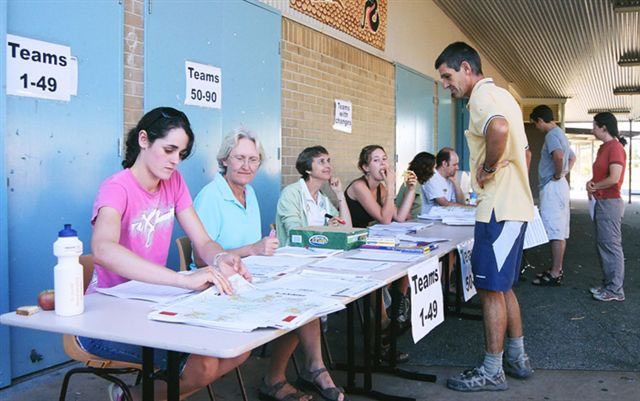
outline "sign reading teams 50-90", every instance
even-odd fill
[[[189,61],[185,61],[186,85],[186,89],[185,104],[209,108],[221,108],[222,93],[221,92],[221,83],[222,77],[220,68],[212,66]]]
[[[6,69],[6,90],[8,95],[24,96],[48,99],[69,101],[72,91],[71,82],[74,71],[72,63],[70,47],[13,35],[7,34],[7,41],[6,56],[7,60]]]
[[[437,257],[432,257],[413,266],[408,269],[408,273],[411,295],[411,312],[412,334],[414,343],[416,343],[434,328],[444,321],[443,294],[442,295],[441,273]]]

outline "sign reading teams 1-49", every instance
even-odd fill
[[[72,62],[70,47],[23,37],[7,34],[6,53],[6,91],[8,95],[24,96],[48,99],[69,101],[72,93],[77,73]]]
[[[212,66],[189,61],[185,61],[186,89],[185,104],[209,108],[221,108],[222,93],[221,92],[221,85],[222,77],[220,68]]]
[[[441,272],[437,257],[432,257],[409,268],[408,273],[411,295],[411,312],[412,334],[414,343],[416,343],[434,328],[444,321],[444,314]]]

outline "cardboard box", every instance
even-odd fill
[[[290,230],[290,245],[292,246],[322,248],[347,250],[359,247],[366,242],[368,230],[364,228],[358,228],[339,226],[309,226]]]

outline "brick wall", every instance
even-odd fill
[[[282,65],[282,185],[286,185],[298,179],[299,175],[295,169],[295,160],[300,151],[307,146],[320,145],[326,147],[330,154],[335,174],[341,178],[345,187],[351,180],[360,175],[357,165],[357,160],[361,147],[370,144],[381,144],[386,150],[391,161],[395,151],[395,97],[394,66],[388,62],[286,18],[283,18],[281,55]],[[353,122],[352,133],[344,133],[332,129],[335,98],[352,101]]]
[[[124,130],[125,134],[136,125],[143,114],[144,84],[144,43],[143,39],[144,19],[143,15],[144,11],[143,0],[124,0]]]

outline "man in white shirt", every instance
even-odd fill
[[[459,158],[456,152],[451,147],[445,147],[440,150],[436,157],[436,170],[433,176],[426,182],[422,185],[423,197],[422,214],[428,214],[430,210],[433,206],[464,206],[465,198],[464,194],[459,184],[456,180],[456,173],[459,168]]]

